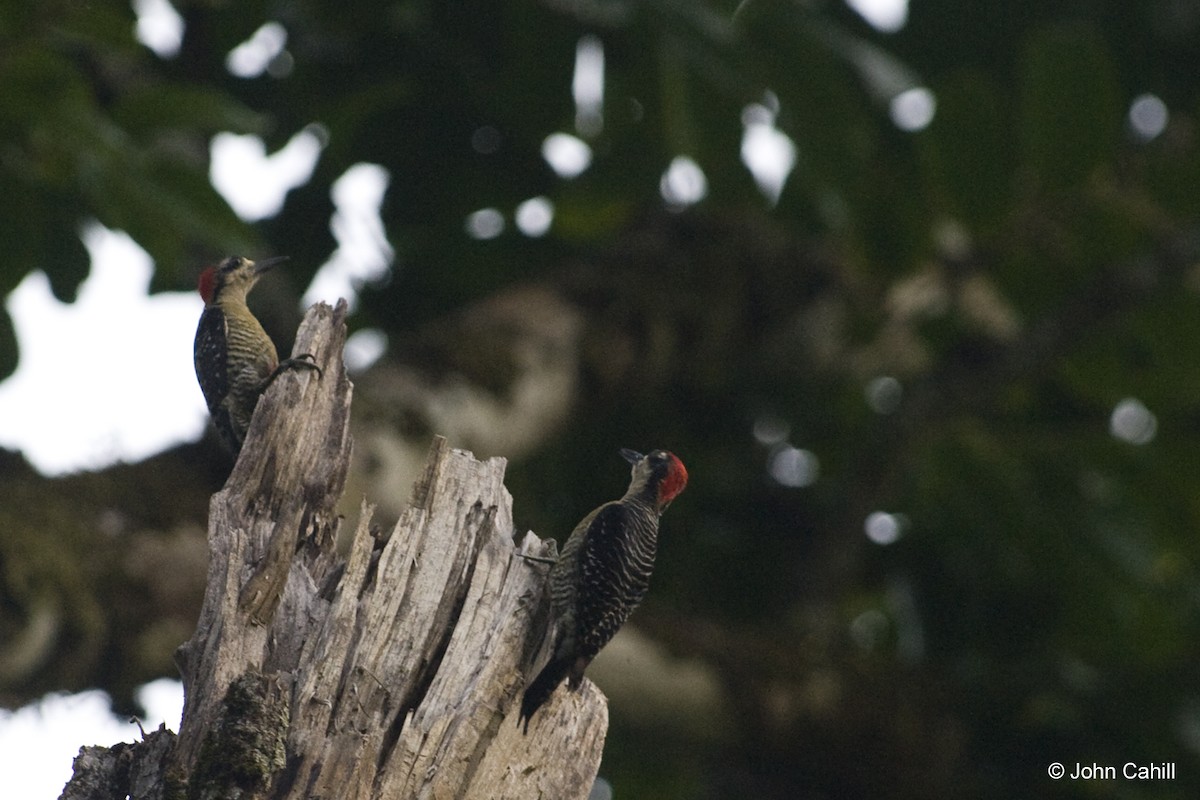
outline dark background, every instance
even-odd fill
[[[286,276],[259,290],[260,313],[282,345],[300,316],[293,304],[332,249],[330,184],[356,162],[380,163],[392,177],[382,215],[396,259],[390,278],[364,287],[351,326],[386,331],[389,353],[360,379],[354,414],[387,423],[419,448],[442,426],[433,416],[372,410],[393,403],[386,375],[420,376],[421,393],[468,384],[514,413],[526,323],[536,329],[548,295],[572,323],[542,342],[570,377],[565,405],[513,448],[452,436],[452,444],[507,457],[518,525],[561,537],[583,513],[623,488],[618,446],[673,449],[689,466],[691,485],[666,515],[655,586],[633,623],[660,668],[613,665],[612,723],[601,771],[618,798],[1196,797],[1200,790],[1200,694],[1196,693],[1200,477],[1200,143],[1197,138],[1200,2],[914,2],[903,30],[881,35],[838,2],[365,2],[180,2],[186,28],[180,53],[161,59],[133,39],[134,14],[121,3],[0,1],[0,294],[40,268],[67,302],[89,269],[77,232],[87,219],[125,230],[155,257],[154,291],[190,289],[202,264],[229,253],[290,254]],[[11,708],[55,689],[106,688],[126,711],[137,683],[174,672],[169,653],[189,634],[203,581],[205,504],[229,468],[210,438],[144,462],[66,478],[42,478],[13,453],[0,459],[0,640],[0,698]],[[327,142],[311,182],[291,192],[280,215],[250,227],[208,185],[208,139],[222,129],[261,135],[271,151],[313,123]],[[575,129],[570,84],[577,42],[590,34],[604,44],[605,116],[587,172],[564,181],[541,158],[545,136]],[[798,159],[777,205],[766,202],[739,158],[743,109],[771,92]],[[270,19],[287,29],[286,55],[261,77],[237,79],[225,70],[225,55]],[[1053,763],[1177,763],[1175,781],[1050,781]],[[690,156],[707,176],[707,197],[685,210],[663,202],[659,179],[675,156]],[[937,112],[928,128],[905,133],[889,119],[890,97],[916,85],[932,90]],[[1169,124],[1149,141],[1129,126],[1130,103],[1149,92],[1167,104]],[[516,204],[539,195],[554,202],[550,234],[528,238],[510,222]],[[510,220],[500,237],[482,242],[463,233],[467,214],[495,207]],[[20,356],[6,316],[0,311],[0,373],[10,373]],[[871,514],[885,512],[900,536],[881,545],[864,533]],[[14,658],[47,612],[56,622],[25,659]],[[703,675],[703,690],[670,679],[683,665]],[[811,482],[786,467],[817,463]],[[508,298],[522,324],[496,311]]]

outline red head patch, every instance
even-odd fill
[[[688,479],[688,474],[681,460],[672,453],[667,453],[668,463],[667,475],[659,483],[659,504],[665,504],[670,502],[681,493],[686,486]]]
[[[198,286],[199,293],[206,304],[211,304],[214,299],[214,294],[217,282],[217,268],[213,266],[209,266],[203,270],[199,277]]]

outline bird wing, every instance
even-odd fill
[[[579,654],[590,661],[613,636],[644,596],[648,588],[648,570],[640,570],[634,559],[639,557],[637,542],[639,528],[633,514],[622,502],[612,502],[600,508],[587,527],[581,546],[579,561],[579,587],[576,602],[576,630],[580,641]]]
[[[224,312],[218,307],[205,308],[200,318],[195,339],[194,359],[197,378],[210,412],[215,412],[217,407],[229,391],[229,382],[227,370],[227,346],[226,321]]]

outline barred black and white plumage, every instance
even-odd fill
[[[657,450],[645,456],[630,450],[622,450],[622,455],[633,464],[630,487],[622,498],[602,505],[583,519],[572,532],[547,578],[551,615],[548,631],[550,659],[526,689],[518,722],[523,722],[527,732],[529,720],[565,678],[573,691],[580,686],[585,669],[628,618],[647,593],[656,555],[659,517],[672,500],[684,489],[688,475],[681,461],[669,452]]]
[[[232,257],[202,272],[198,289],[206,304],[197,328],[194,346],[194,363],[196,375],[220,440],[233,453],[239,453],[259,397],[282,367],[302,366],[317,369],[314,364],[297,359],[288,359],[281,365],[274,344],[246,304],[246,296],[264,272],[283,259],[267,259],[257,263],[241,257]]]

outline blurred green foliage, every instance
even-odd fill
[[[1130,3],[914,3],[902,31],[876,33],[839,2],[641,0],[178,3],[186,28],[179,54],[162,59],[133,40],[134,13],[120,3],[0,1],[1,293],[43,268],[61,298],[71,298],[88,265],[76,232],[88,218],[128,231],[157,260],[156,289],[188,286],[200,260],[236,250],[289,253],[301,285],[332,252],[330,184],[354,163],[380,163],[392,176],[383,215],[398,261],[390,281],[367,287],[355,323],[402,335],[507,285],[561,277],[565,264],[586,263],[561,284],[641,348],[618,382],[587,374],[590,392],[561,441],[511,473],[519,510],[538,531],[564,530],[609,491],[591,493],[600,454],[620,445],[673,448],[689,463],[693,484],[668,515],[656,587],[637,620],[673,651],[713,663],[734,705],[720,735],[662,734],[616,716],[604,768],[617,797],[1195,797],[1200,790],[1200,697],[1195,688],[1198,636],[1200,316],[1200,150],[1197,133],[1200,2],[1183,0]],[[259,133],[273,150],[305,126],[319,125],[327,142],[311,182],[291,192],[282,213],[252,229],[237,219],[207,182],[209,136],[220,130]],[[588,139],[594,163],[576,180],[559,179],[540,154],[549,133],[576,130],[570,84],[576,44],[590,34],[604,44],[604,128]],[[745,107],[761,103],[796,145],[797,161],[777,205],[766,203],[739,157]],[[548,237],[468,238],[463,219],[488,206],[505,214],[535,195],[553,200],[556,224]],[[1050,781],[1050,763],[1178,762],[1177,779],[1165,783]],[[256,78],[230,76],[224,57],[270,19],[287,29],[286,59]],[[659,180],[674,156],[689,155],[706,173],[708,194],[695,210],[664,210]],[[937,101],[930,126],[901,132],[888,115],[896,94],[923,85]],[[791,446],[818,459],[817,481],[798,488],[767,468]],[[1143,92],[1162,98],[1171,116],[1161,133],[1138,135],[1126,113]],[[880,545],[863,535],[869,513],[892,513],[900,538]],[[1132,437],[1110,433],[1119,402],[1135,397]],[[873,411],[867,391],[883,375],[902,392]],[[15,342],[0,320],[0,373],[15,367]],[[482,128],[494,130],[498,146],[472,146]]]

